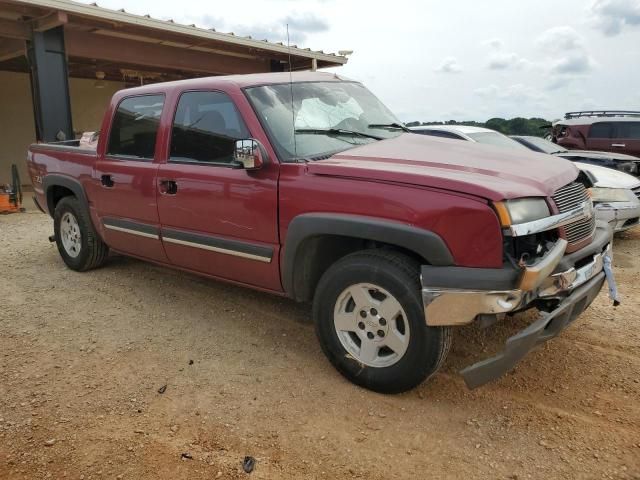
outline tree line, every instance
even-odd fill
[[[461,125],[482,127],[492,129],[507,135],[526,135],[544,137],[547,133],[551,125],[550,121],[540,118],[529,118],[517,117],[512,119],[492,118],[485,122],[467,121],[459,121],[451,120],[444,122],[424,122],[414,121],[406,124],[408,127],[426,125]]]

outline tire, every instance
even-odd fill
[[[380,250],[369,250],[348,255],[331,266],[321,278],[314,297],[313,312],[316,332],[325,355],[340,373],[355,384],[380,393],[398,393],[412,389],[430,377],[441,367],[451,346],[452,332],[451,327],[431,327],[426,325],[419,278],[419,265],[409,257],[392,251]]]
[[[92,224],[87,208],[76,197],[66,196],[59,201],[54,212],[54,234],[58,250],[65,264],[72,270],[83,272],[102,266],[108,255],[108,247],[97,234]]]

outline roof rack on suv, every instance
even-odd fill
[[[570,119],[582,117],[609,117],[632,116],[640,116],[640,111],[609,110],[607,111],[597,111],[587,111],[569,112],[565,114],[565,119]]]

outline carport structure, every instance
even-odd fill
[[[236,74],[289,70],[312,70],[343,65],[348,61],[346,57],[227,33],[128,13],[64,0],[0,0],[0,103],[5,111],[0,111],[0,183],[7,180],[10,163],[17,163],[22,167],[25,148],[32,141],[53,141],[73,138],[83,130],[98,129],[102,113],[111,94],[118,89],[139,84],[215,75]]]

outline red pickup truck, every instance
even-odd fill
[[[103,265],[110,250],[126,255],[312,303],[317,336],[328,359],[346,378],[369,389],[388,393],[408,390],[437,372],[450,349],[453,327],[478,322],[486,326],[534,306],[542,312],[534,324],[509,339],[502,354],[467,367],[461,372],[469,388],[477,387],[504,374],[534,347],[559,333],[591,303],[605,280],[603,265],[610,252],[611,232],[607,224],[597,224],[587,189],[591,183],[569,162],[539,154],[412,134],[361,84],[332,74],[307,72],[218,77],[144,86],[116,93],[104,117],[96,150],[71,144],[32,144],[27,162],[39,207],[53,217],[55,238],[61,257],[69,268],[82,272]]]

